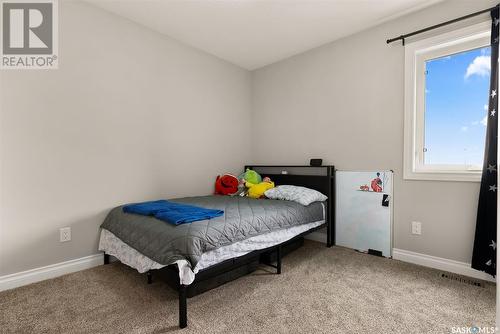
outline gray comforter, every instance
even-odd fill
[[[293,226],[324,220],[324,216],[322,203],[313,203],[307,207],[295,202],[287,201],[263,199],[253,199],[246,197],[212,196],[173,199],[174,202],[190,204],[202,207],[224,210],[224,215],[210,220],[205,220],[182,225],[174,226],[152,217],[124,213],[121,206],[113,209],[106,218],[101,227],[111,232],[124,242],[144,255],[163,265],[173,264],[176,260],[187,259],[194,268],[203,253],[239,241],[261,234]]]

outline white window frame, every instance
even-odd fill
[[[455,165],[424,165],[425,93],[425,61],[456,53],[483,47],[490,45],[491,22],[485,22],[478,24],[407,44],[405,48],[405,110],[404,133],[404,179],[414,180],[463,181],[471,181],[480,182],[482,166],[471,166],[467,167]]]

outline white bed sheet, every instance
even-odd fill
[[[268,248],[284,242],[302,233],[319,226],[325,223],[325,220],[315,222],[291,227],[276,231],[270,232],[247,239],[203,253],[199,261],[193,270],[187,260],[181,260],[175,261],[179,268],[180,284],[189,285],[194,281],[196,273],[201,270],[222,262],[229,259],[242,256],[256,250]],[[137,270],[138,272],[143,273],[153,269],[159,269],[167,266],[158,263],[139,252],[125,243],[108,230],[102,229],[100,237],[99,250],[115,257],[123,263]],[[325,209],[323,204],[323,217]]]

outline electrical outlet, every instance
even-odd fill
[[[71,241],[71,227],[63,227],[65,228],[60,228],[60,242],[66,242]]]
[[[421,235],[422,231],[422,227],[421,222],[416,221],[412,221],[411,226],[411,233],[415,235]]]

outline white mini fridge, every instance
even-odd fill
[[[392,257],[392,249],[393,183],[393,171],[385,171],[361,172],[357,171],[336,171],[336,215],[335,238],[336,245],[350,248],[369,253],[386,257]]]

